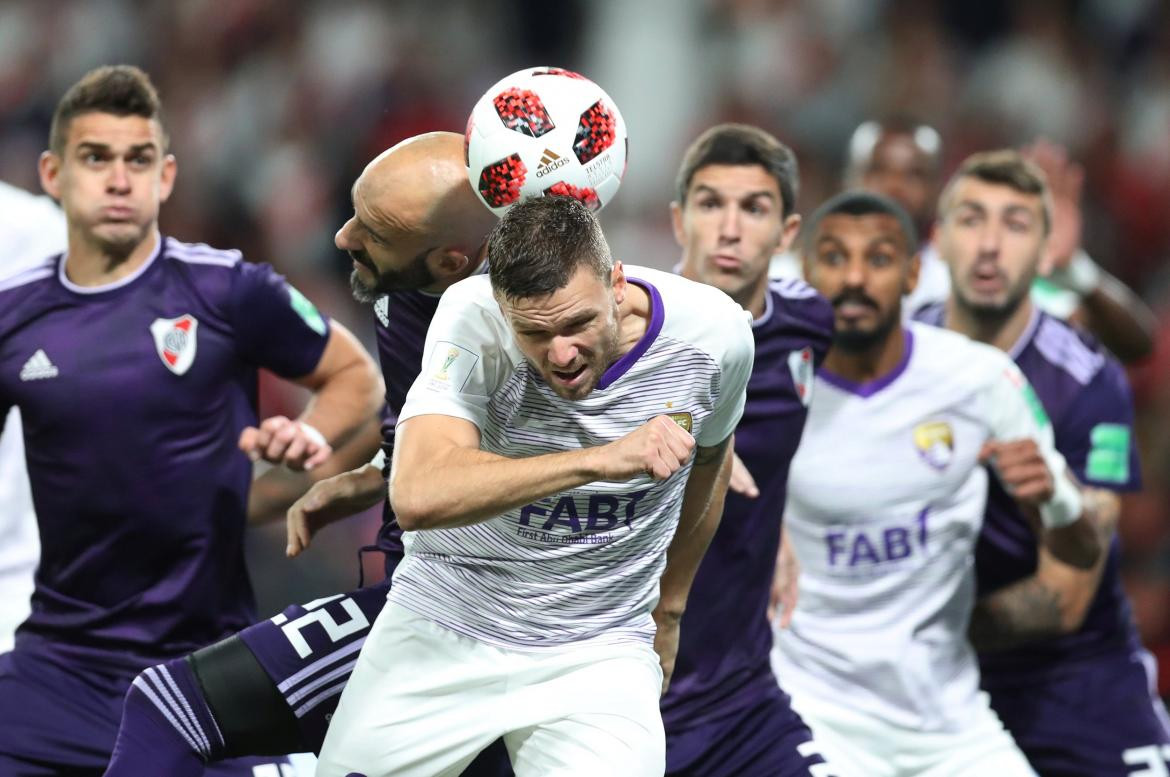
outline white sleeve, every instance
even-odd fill
[[[483,429],[490,397],[507,374],[510,366],[507,351],[511,336],[490,308],[469,299],[469,295],[449,291],[440,302],[428,330],[422,361],[422,369],[408,393],[399,417],[399,423],[415,416],[436,414],[462,418]]]
[[[750,316],[738,309],[728,318],[729,324],[721,328],[724,347],[721,363],[719,395],[712,414],[705,422],[696,441],[699,446],[710,447],[717,445],[731,435],[742,416],[746,399],[746,386],[751,374],[754,357],[754,339],[750,324]]]
[[[1034,439],[1055,483],[1053,497],[1039,508],[1045,527],[1056,528],[1072,523],[1078,519],[1082,511],[1080,494],[1072,479],[1065,458],[1055,447],[1053,428],[1044,408],[1028,381],[1016,365],[1005,357],[998,373],[985,389],[987,413],[992,438],[1002,442],[1026,439]]]

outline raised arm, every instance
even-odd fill
[[[694,445],[693,438],[667,416],[657,416],[631,433],[608,445],[515,459],[480,450],[480,431],[471,421],[444,415],[419,415],[398,424],[390,481],[390,499],[400,525],[409,531],[472,525],[548,496],[595,481],[621,481],[646,473],[658,480],[667,478],[687,462]]]

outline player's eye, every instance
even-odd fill
[[[1010,219],[1006,221],[1006,225],[1009,230],[1016,233],[1026,233],[1030,231],[1030,224],[1024,220],[1016,219]]]
[[[702,198],[697,202],[697,206],[700,210],[709,211],[715,210],[719,208],[721,204],[716,198]]]
[[[869,258],[870,264],[876,267],[887,267],[893,263],[893,257],[889,254],[885,252],[872,253]]]
[[[843,263],[845,258],[842,252],[835,250],[831,250],[820,253],[819,260],[822,263],[834,266]]]

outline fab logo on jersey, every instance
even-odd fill
[[[176,375],[183,375],[188,371],[196,355],[198,320],[189,314],[171,319],[157,318],[149,327],[155,343],[157,352],[164,365]]]

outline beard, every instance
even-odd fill
[[[401,270],[379,271],[365,252],[349,252],[352,259],[367,269],[374,277],[373,283],[365,282],[356,268],[350,274],[350,284],[354,298],[360,303],[371,304],[389,292],[417,290],[431,286],[437,281],[426,263],[426,257],[430,248],[415,257]]]
[[[833,346],[850,353],[861,353],[869,350],[884,341],[901,323],[901,308],[896,304],[893,309],[880,316],[873,328],[868,330],[835,328],[833,339]],[[877,303],[860,292],[847,291],[833,298],[832,303],[835,310],[838,305],[847,302],[863,304],[871,307],[880,314],[881,310]]]
[[[577,386],[570,388],[562,386],[551,377],[552,368],[546,364],[539,370],[543,379],[553,392],[563,399],[574,401],[588,396],[598,385],[606,370],[622,356],[619,348],[620,332],[616,324],[613,328],[604,333],[597,349],[592,356],[584,360],[582,365],[587,373],[586,381]]]

